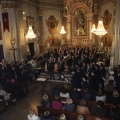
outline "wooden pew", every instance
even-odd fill
[[[0,110],[2,111],[0,112],[3,112],[7,110],[6,101],[4,100],[4,96],[2,95],[0,95],[0,108],[4,108]]]
[[[97,102],[93,101],[87,101],[89,107],[90,106],[97,106]],[[81,99],[73,99],[73,101],[76,105],[80,103]],[[110,109],[111,108],[111,104],[107,103],[104,104],[105,108]],[[60,97],[60,101],[66,101],[66,98],[62,97]],[[50,100],[54,100],[55,99],[54,96],[49,96]],[[120,105],[116,105],[119,107],[120,109]]]
[[[37,106],[38,114],[38,115],[40,118],[41,114],[45,113],[43,112],[47,110],[50,111],[52,116],[58,117],[62,114],[65,114],[67,116],[68,120],[77,120],[77,118],[80,114],[76,112],[70,112],[63,110],[58,110],[50,108],[43,107],[41,106]],[[95,120],[96,117],[95,116],[87,115],[83,115],[85,118],[85,120]],[[103,120],[109,120],[111,119],[103,118]]]

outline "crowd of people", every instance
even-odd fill
[[[34,82],[34,80],[42,73],[40,72],[45,72],[49,74],[50,78],[56,80],[55,75],[53,74],[57,73],[59,77],[60,80],[65,80],[64,73],[66,72],[73,75],[70,81],[74,93],[73,93],[67,97],[72,99],[68,99],[72,104],[72,100],[74,97],[85,100],[83,103],[87,103],[85,101],[95,101],[100,105],[103,107],[104,102],[107,102],[113,104],[120,104],[120,98],[119,94],[120,90],[120,68],[119,64],[118,66],[114,68],[110,67],[110,55],[105,53],[105,52],[94,47],[93,48],[76,46],[75,47],[71,47],[55,48],[51,49],[46,53],[43,54],[37,58],[37,57],[33,56],[33,57],[29,56],[24,60],[17,62],[9,64],[4,60],[1,61],[0,68],[0,82],[3,86],[3,87],[7,86],[11,86],[12,88],[13,83],[10,81],[14,80],[14,82],[18,80],[18,81],[25,82]],[[68,109],[68,105],[63,106],[63,104],[61,104],[61,109]],[[78,95],[76,94],[83,90],[84,92]],[[57,90],[56,92],[58,96],[59,91],[57,88],[58,92]],[[88,113],[90,114],[91,112],[88,108]],[[49,103],[48,106],[51,106],[51,103]],[[43,105],[47,103],[42,103]],[[72,105],[70,105],[74,107],[76,106]],[[75,107],[74,110],[76,110]]]

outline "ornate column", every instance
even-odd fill
[[[68,15],[67,18],[67,26],[66,24],[67,28],[67,33],[66,38],[67,36],[67,42],[68,46],[71,46],[72,44],[72,40],[70,39],[71,37],[71,15]]]
[[[93,42],[93,33],[90,32],[92,28],[93,22],[93,14],[91,13],[92,14],[88,14],[88,20],[89,24],[88,29],[89,27],[88,31],[89,35],[88,39],[89,37],[89,43],[88,44],[92,42]]]
[[[4,37],[6,49],[6,59],[10,61],[9,62],[13,61],[13,57],[11,52],[10,54],[11,44],[11,40],[13,40],[14,38],[15,42],[15,48],[17,48],[17,50],[15,54],[15,56],[17,59],[18,61],[20,58],[20,39],[22,38],[22,34],[20,30],[22,26],[20,25],[20,21],[18,21],[24,17],[22,17],[22,13],[21,9],[19,9],[21,5],[22,1],[16,1],[18,0],[14,1],[8,0],[4,1],[5,0],[1,1],[2,12],[2,16],[4,13],[8,14],[8,26],[9,30],[5,29],[4,32]],[[4,20],[7,18],[4,18],[3,21],[4,23]],[[9,58],[8,56],[9,53]]]
[[[120,17],[119,13],[120,9],[120,0],[116,0],[115,3],[116,1],[115,6],[115,34],[113,42],[115,43],[113,43],[114,47],[113,45],[112,49],[113,55],[112,53],[113,61],[113,65],[116,66],[120,64],[120,44],[119,46],[120,42]]]

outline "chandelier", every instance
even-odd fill
[[[32,39],[36,37],[36,34],[33,32],[32,25],[29,25],[29,27],[26,35],[24,36],[28,39]]]
[[[28,28],[27,33],[26,31],[25,37],[28,39],[32,39],[36,38],[36,35],[33,30],[32,25],[29,25]],[[29,14],[30,17],[30,9],[29,4],[30,4],[28,0],[28,2]]]
[[[94,33],[97,29],[96,28],[94,23],[90,32]]]
[[[60,34],[65,34],[66,32],[64,28],[64,26],[62,26],[61,29]]]
[[[103,22],[101,21],[99,21],[97,29],[95,28],[95,24],[93,24],[93,26],[91,30],[91,32],[97,35],[105,35],[107,32],[104,27],[103,24]]]

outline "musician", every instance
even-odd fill
[[[58,66],[58,70],[59,78],[61,81],[61,76],[64,76],[64,69],[65,71],[64,61],[61,57],[59,60]]]
[[[73,59],[72,61],[72,56],[69,54],[67,61],[68,71],[70,74],[72,65]]]
[[[55,79],[54,74],[54,63],[55,65],[54,59],[49,58],[47,65],[47,69],[50,76],[50,79]]]

